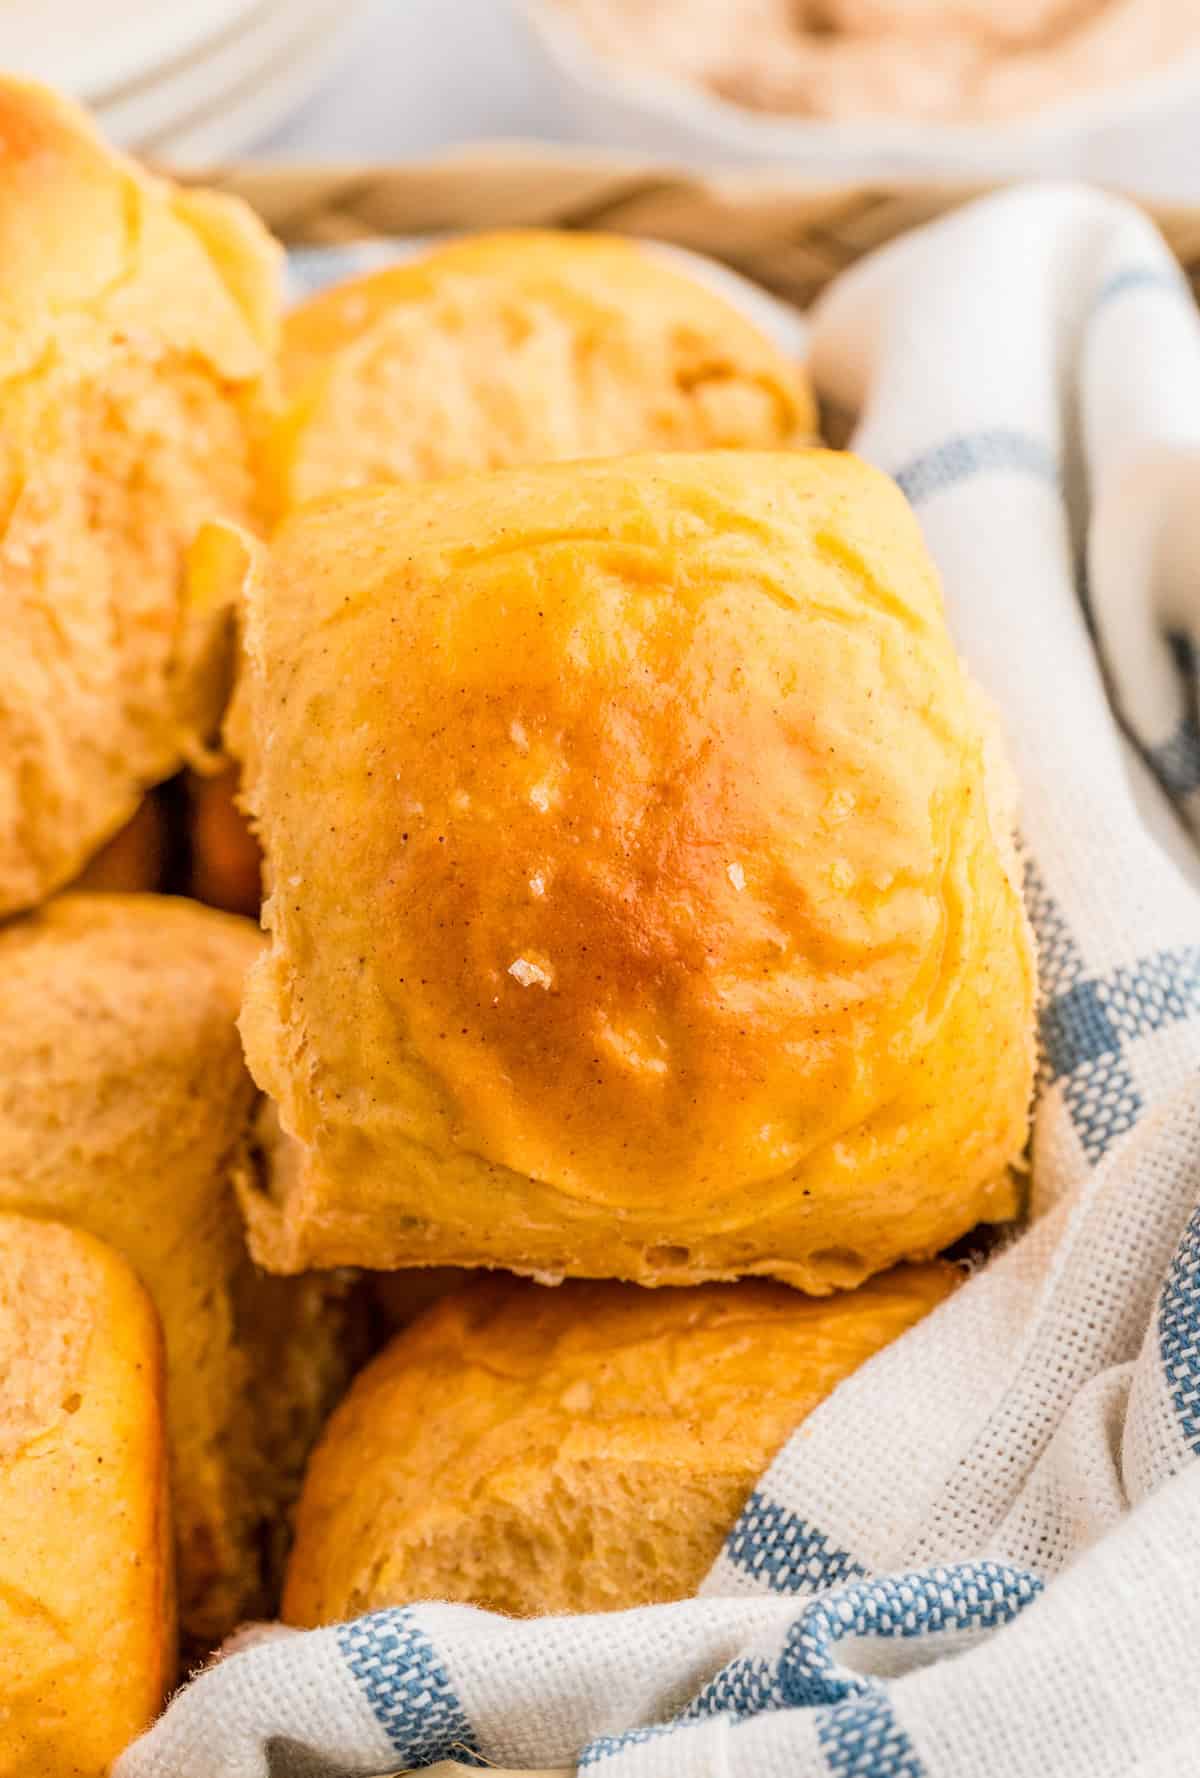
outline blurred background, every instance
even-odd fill
[[[459,144],[507,138],[596,147],[696,166],[766,166],[817,179],[996,177],[1036,173],[1093,178],[1162,200],[1200,201],[1200,0],[186,0],[10,0],[0,6],[0,64],[46,78],[85,99],[117,141],[160,160],[195,166],[237,158],[391,160],[427,156]]]

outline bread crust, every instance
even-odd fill
[[[817,409],[805,375],[731,302],[645,246],[617,236],[546,230],[516,230],[480,234],[436,248],[418,259],[357,278],[299,304],[284,321],[280,372],[287,398],[269,452],[270,500],[277,516],[318,494],[375,481],[409,481],[503,466],[657,449],[786,448],[813,442]]]
[[[1032,1081],[1034,961],[1007,837],[992,827],[983,730],[945,628],[939,587],[908,506],[887,478],[843,453],[669,455],[551,467],[331,498],[292,518],[248,594],[255,803],[274,890],[265,915],[272,942],[249,976],[241,1025],[251,1068],[299,1145],[299,1163],[274,1196],[250,1190],[242,1202],[262,1264],[497,1265],[525,1272],[681,1283],[760,1272],[817,1292],[853,1285],[902,1257],[929,1257],[979,1221],[1012,1214]]]
[[[197,610],[186,583],[185,556],[197,527],[216,514],[251,521],[259,509],[257,446],[277,332],[274,294],[280,251],[247,210],[216,194],[181,193],[106,147],[83,112],[39,87],[3,76],[0,80],[0,254],[6,270],[0,304],[0,916],[31,906],[77,875],[89,857],[132,816],[144,791],[209,745],[219,719],[233,641],[227,614]]]
[[[817,429],[816,405],[805,374],[724,297],[637,242],[615,236],[544,230],[483,233],[436,248],[416,260],[354,278],[297,305],[284,320],[280,368],[284,398],[266,437],[265,501],[275,521],[306,499],[369,481],[412,482],[477,469],[652,449],[790,448],[813,442]],[[258,890],[258,846],[236,807],[237,777],[202,787],[194,802],[195,893],[217,905],[247,912]],[[240,694],[225,715],[224,744],[237,760],[249,745]]]
[[[617,1609],[689,1596],[696,1590],[752,1487],[783,1442],[845,1376],[941,1302],[958,1280],[953,1266],[901,1267],[856,1291],[817,1301],[765,1282],[649,1292],[613,1283],[568,1282],[554,1291],[502,1277],[472,1283],[427,1311],[362,1372],[331,1420],[306,1477],[282,1609],[287,1622],[309,1626],[423,1598],[450,1599],[519,1615]]]
[[[57,1224],[0,1214],[0,1773],[15,1778],[104,1778],[112,1761],[152,1720],[174,1675],[175,1640],[160,1332],[151,1305],[129,1267],[99,1241]]]
[[[165,1329],[169,1383],[168,1412],[183,1624],[192,1647],[218,1640],[243,1617],[271,1607],[270,1552],[311,1441],[344,1376],[342,1286],[325,1279],[264,1279],[247,1257],[231,1179],[251,1145],[256,1093],[244,1067],[235,1021],[244,977],[262,942],[251,923],[164,896],[70,894],[0,929],[0,1206],[70,1222],[109,1242],[133,1265],[155,1301]]]

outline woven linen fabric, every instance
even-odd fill
[[[813,365],[825,397],[862,416],[855,447],[895,476],[915,507],[941,571],[958,646],[1000,707],[1022,784],[1022,836],[1041,970],[1041,1063],[1030,1222],[943,1307],[841,1386],[806,1422],[760,1481],[695,1601],[602,1616],[515,1622],[444,1603],[395,1608],[325,1631],[270,1634],[201,1674],[117,1766],[119,1778],[290,1778],[387,1772],[451,1757],[515,1767],[565,1767],[604,1778],[1161,1778],[1200,1771],[1200,901],[1190,824],[1200,815],[1196,656],[1200,645],[1200,325],[1187,286],[1152,227],[1134,208],[1079,188],[1031,187],[977,203],[881,252],[843,277],[813,317]]]

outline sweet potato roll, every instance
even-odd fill
[[[474,1282],[428,1311],[363,1371],[330,1423],[307,1474],[285,1592],[284,1615],[301,1626],[332,1622],[387,1605],[446,1598],[518,1615],[617,1609],[685,1597],[695,1592],[756,1481],[784,1441],[839,1382],[948,1295],[958,1276],[951,1265],[900,1267],[852,1292],[819,1300],[761,1281],[652,1292],[615,1283],[568,1282],[555,1291],[505,1277]]]
[[[217,1640],[245,1616],[269,1610],[284,1518],[310,1443],[346,1374],[340,1285],[321,1278],[282,1280],[263,1277],[247,1256],[233,1185],[235,1171],[253,1165],[256,1092],[245,1069],[235,1022],[244,976],[262,941],[251,923],[164,896],[66,894],[0,929],[0,1206],[67,1221],[108,1242],[130,1262],[151,1294],[165,1331],[174,1510],[183,1629],[192,1645]]]
[[[105,1778],[112,1761],[153,1720],[174,1677],[175,1627],[160,1331],[149,1299],[126,1263],[92,1236],[52,1223],[0,1213],[0,1775],[4,1778]]]
[[[0,915],[32,906],[77,875],[89,857],[134,814],[144,790],[203,752],[216,733],[231,665],[228,625],[190,590],[184,565],[195,530],[209,516],[252,519],[259,503],[254,436],[275,344],[277,248],[247,209],[215,193],[185,192],[143,173],[103,144],[83,112],[39,88],[2,76],[0,87],[0,526]]]
[[[277,516],[318,494],[375,481],[414,481],[469,471],[650,449],[781,448],[812,442],[817,414],[806,376],[742,311],[703,281],[637,242],[612,235],[525,230],[481,234],[436,248],[418,259],[355,278],[299,304],[284,321],[281,356],[284,405],[270,452],[269,497]]]
[[[948,636],[938,582],[907,504],[888,478],[843,453],[658,455],[533,469],[327,498],[289,520],[247,592],[254,802],[267,858],[269,946],[250,973],[241,1024],[250,1066],[295,1142],[292,1167],[243,1197],[254,1251],[266,1267],[468,1265],[679,1284],[764,1273],[817,1293],[852,1285],[901,1258],[933,1255],[978,1222],[1012,1214],[1033,1072],[1034,962],[1010,845],[1011,804],[995,744]]]

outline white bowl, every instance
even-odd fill
[[[126,148],[162,161],[191,162],[231,157],[286,116],[292,102],[292,87],[275,94],[297,63],[311,67],[317,79],[350,10],[346,0],[267,0],[248,15],[239,29],[162,69],[154,78],[124,89],[96,106],[96,116],[107,137]],[[299,100],[306,98],[312,75],[300,83]]]
[[[1141,76],[1122,86],[1088,93],[1005,123],[981,125],[894,120],[851,122],[779,118],[734,105],[691,85],[650,74],[634,75],[598,56],[571,22],[548,0],[512,0],[516,17],[524,26],[533,59],[551,92],[565,132],[580,141],[624,148],[690,165],[767,164],[834,181],[1045,176],[1091,179],[1161,199],[1200,199],[1200,41],[1176,57],[1170,68]]]
[[[98,119],[106,134],[123,146],[163,163],[194,167],[232,158],[272,132],[303,104],[336,67],[361,10],[360,0],[268,0],[256,8],[246,28],[203,54],[173,66],[161,78],[98,108]]]
[[[155,77],[161,69],[189,57],[241,28],[244,18],[253,12],[258,0],[192,0],[189,5],[164,5],[161,0],[106,0],[103,19],[97,20],[95,0],[40,0],[38,5],[0,7],[0,64],[5,71],[36,79],[68,92],[87,104],[95,104],[117,89]]]

